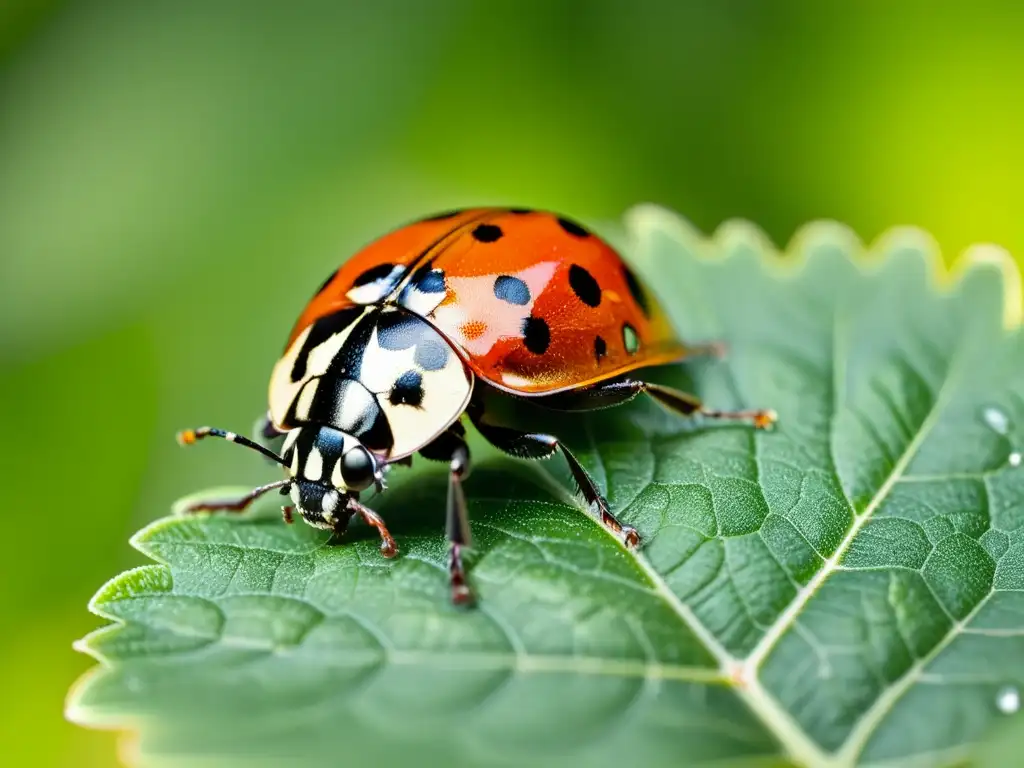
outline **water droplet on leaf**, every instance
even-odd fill
[[[1019,690],[1014,686],[1006,686],[999,690],[996,697],[996,704],[999,711],[1005,714],[1014,714],[1020,709],[1021,701]]]
[[[1024,458],[1020,452],[1015,451],[1009,454],[1008,459],[1009,464],[1014,467],[1020,466]]]
[[[985,422],[990,428],[1001,435],[1008,434],[1010,427],[1010,422],[1009,418],[1005,412],[995,407],[988,407],[983,410],[982,416]]]

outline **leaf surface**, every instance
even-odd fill
[[[304,525],[284,526],[271,506],[244,516],[160,520],[138,534],[133,543],[159,563],[117,576],[98,593],[92,609],[115,622],[80,642],[103,663],[71,691],[69,717],[86,725],[135,728],[140,765],[304,765],[440,763],[459,765],[946,765],[962,758],[1005,713],[1006,692],[1024,686],[1024,392],[1020,281],[1004,253],[980,246],[967,256],[955,278],[943,277],[934,245],[919,231],[895,230],[865,256],[855,238],[837,224],[812,224],[781,258],[752,226],[737,223],[704,240],[671,213],[645,205],[629,214],[627,253],[666,305],[685,339],[727,341],[730,356],[657,372],[658,380],[693,390],[714,407],[774,407],[781,420],[773,432],[686,422],[645,401],[588,415],[523,414],[564,437],[606,491],[615,511],[645,537],[640,555],[628,553],[585,514],[558,462],[527,463],[499,457],[476,441],[477,466],[466,486],[475,538],[469,573],[481,602],[474,612],[448,605],[443,528],[445,478],[436,467],[418,469],[374,502],[402,549],[397,561],[381,559],[371,532],[354,526],[341,546]]]

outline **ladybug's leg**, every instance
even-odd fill
[[[466,502],[461,482],[469,475],[470,453],[464,439],[464,427],[457,421],[449,429],[420,451],[421,455],[429,459],[450,461],[450,467],[446,517],[446,529],[450,544],[449,557],[449,571],[453,602],[457,604],[468,604],[474,599],[468,584],[462,560],[462,549],[471,546],[471,535]]]
[[[541,433],[529,433],[510,428],[488,424],[480,419],[475,419],[474,424],[483,436],[496,447],[509,454],[520,458],[539,459],[551,457],[556,450],[560,450],[567,463],[578,488],[595,518],[629,548],[637,548],[641,542],[636,530],[630,526],[622,524],[612,513],[608,503],[601,494],[593,480],[570,450],[554,436]]]
[[[366,523],[377,530],[381,539],[380,551],[383,556],[389,558],[395,557],[397,553],[396,543],[387,528],[383,519],[375,512],[362,504],[353,496],[349,498],[348,507],[351,512],[359,514]]]
[[[778,416],[773,409],[758,409],[731,411],[724,411],[705,408],[699,399],[692,395],[670,387],[646,382],[637,382],[641,389],[665,407],[683,415],[691,415],[696,413],[708,419],[749,421],[756,429],[766,429],[776,422]]]
[[[248,493],[239,497],[216,500],[201,501],[187,506],[180,511],[184,514],[188,514],[206,511],[219,511],[242,512],[255,500],[273,489],[282,489],[282,493],[286,492],[292,481],[290,477],[254,489]]]
[[[462,487],[462,481],[469,473],[469,448],[463,442],[452,455],[450,467],[446,517],[446,531],[450,542],[449,561],[449,571],[453,602],[457,604],[466,604],[473,601],[472,593],[467,583],[462,558],[462,548],[472,546],[471,536],[466,502]]]
[[[668,409],[685,416],[697,414],[712,419],[750,421],[755,428],[763,429],[771,426],[778,418],[772,409],[726,411],[707,409],[698,398],[686,392],[658,384],[629,379],[605,383],[579,390],[556,394],[537,399],[538,404],[558,410],[573,411],[583,411],[607,408],[627,402],[642,393],[646,393]]]

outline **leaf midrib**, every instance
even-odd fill
[[[959,369],[963,346],[961,337],[931,407],[883,483],[873,495],[859,515],[853,508],[842,482],[838,482],[853,517],[853,522],[834,552],[768,628],[750,653],[743,658],[732,655],[668,586],[661,575],[639,553],[626,550],[635,560],[664,601],[721,665],[721,674],[776,738],[787,755],[802,765],[841,768],[855,764],[860,752],[884,714],[906,690],[934,654],[936,649],[920,659],[884,692],[858,720],[842,745],[834,753],[823,750],[762,685],[759,678],[760,668],[780,638],[795,625],[797,617],[829,577],[840,569],[839,563],[854,540],[901,479],[948,404]],[[600,445],[588,427],[585,432],[593,454],[601,464],[602,473],[607,477]],[[965,623],[961,622],[953,626],[937,647],[944,647]],[[838,389],[834,394],[833,418],[838,409]],[[538,468],[553,481],[543,467]],[[581,507],[581,503],[574,499],[574,506]],[[983,600],[971,615],[983,605]]]

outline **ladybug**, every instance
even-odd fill
[[[394,464],[409,464],[413,454],[450,463],[447,520],[451,597],[456,604],[473,600],[462,562],[462,551],[471,541],[462,484],[471,466],[462,419],[467,417],[487,441],[512,456],[538,460],[561,452],[592,515],[629,549],[641,544],[637,530],[618,521],[590,475],[556,435],[524,431],[496,414],[495,402],[530,400],[557,411],[588,410],[620,404],[644,393],[677,414],[749,421],[755,428],[768,428],[776,419],[773,410],[711,411],[692,395],[638,378],[638,370],[717,350],[717,345],[686,346],[673,332],[658,302],[610,245],[571,219],[549,212],[509,208],[476,208],[435,215],[391,232],[352,256],[320,287],[295,324],[269,382],[269,409],[259,431],[267,441],[282,438],[279,452],[232,432],[206,427],[179,433],[179,443],[188,444],[205,437],[220,437],[258,451],[286,468],[286,477],[238,498],[197,503],[185,510],[244,510],[254,499],[276,488],[292,502],[282,509],[285,521],[291,523],[295,509],[308,524],[341,533],[355,514],[379,531],[382,555],[394,558],[398,549],[382,518],[358,499],[368,489],[385,490],[385,474]]]

